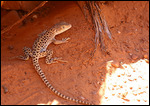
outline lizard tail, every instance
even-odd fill
[[[73,101],[77,103],[88,105],[93,105],[93,104],[80,100],[72,98],[68,96],[66,96],[61,93],[54,88],[47,79],[45,75],[40,67],[38,60],[38,59],[33,57],[32,61],[33,59],[33,65],[34,65],[37,72],[43,81],[50,90],[60,97],[67,100]]]

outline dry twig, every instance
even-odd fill
[[[36,7],[30,12],[22,17],[22,18],[12,25],[8,27],[1,31],[1,34],[3,34],[9,30],[16,25],[21,22],[28,16],[36,10],[41,7],[47,2],[49,1],[44,1]]]
[[[106,34],[107,34],[110,39],[111,39],[111,32],[110,32],[104,17],[101,12],[101,9],[100,8],[95,1],[87,1],[85,2],[87,7],[88,7],[89,13],[91,17],[95,30],[95,48],[92,55],[92,57],[97,49],[97,46],[100,44],[101,49],[105,51],[106,51],[105,48],[105,46],[103,38],[104,38],[103,35]],[[81,7],[80,8],[82,11]]]

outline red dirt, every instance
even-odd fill
[[[105,35],[105,44],[107,48],[108,53],[107,54],[103,52],[98,48],[93,58],[91,60],[90,58],[95,46],[94,39],[94,32],[92,29],[92,25],[89,25],[80,9],[76,3],[72,1],[68,2],[49,2],[41,8],[26,19],[26,24],[22,26],[13,28],[8,32],[2,35],[1,36],[1,51],[1,67],[2,71],[1,72],[1,105],[19,105],[52,104],[60,104],[69,105],[78,104],[71,101],[65,100],[57,96],[47,88],[38,75],[33,67],[31,59],[27,61],[24,61],[16,59],[11,59],[9,58],[23,54],[22,49],[24,46],[28,47],[32,47],[34,41],[37,37],[37,34],[41,33],[45,29],[52,26],[58,22],[65,21],[72,24],[72,28],[56,37],[56,39],[60,39],[64,38],[69,37],[71,38],[68,43],[58,45],[50,44],[48,49],[52,49],[54,53],[53,57],[63,57],[64,60],[68,61],[68,63],[61,63],[53,64],[49,65],[45,64],[45,58],[41,58],[39,62],[47,78],[56,89],[65,95],[78,99],[84,100],[96,104],[106,104],[104,99],[106,99],[116,103],[113,98],[117,91],[116,88],[110,88],[116,92],[110,92],[112,97],[112,98],[105,94],[107,86],[106,78],[107,74],[112,74],[119,71],[114,69],[125,69],[123,64],[127,64],[126,67],[132,63],[137,63],[140,59],[147,58],[148,60],[143,60],[146,65],[142,72],[147,72],[150,70],[146,67],[150,64],[146,62],[149,60],[149,2],[147,1],[121,1],[107,2],[101,6],[102,11],[109,26],[112,34],[112,41]],[[123,100],[122,104],[127,104],[125,103],[133,104],[127,96],[130,93],[121,91],[119,98]],[[130,76],[122,73],[116,76],[120,78],[116,82],[120,80],[124,82],[130,84],[126,86],[132,90],[134,87],[129,86],[133,84],[123,80],[124,79],[123,75]],[[125,88],[124,85],[112,85],[116,83],[114,82],[108,85],[115,87],[120,86],[120,88]],[[37,15],[37,19],[30,20],[33,15]],[[142,100],[138,98],[135,104],[139,104]],[[133,70],[133,72],[138,72],[139,66]],[[144,103],[148,105],[148,100],[143,99]],[[129,71],[124,70],[118,72],[123,72],[125,73]],[[108,65],[111,59],[114,61]],[[144,86],[148,89],[148,83]],[[115,81],[115,77],[110,81]],[[111,64],[113,67],[107,67]],[[149,96],[144,96],[145,98],[149,98]],[[146,77],[140,76],[141,79]],[[131,75],[139,75],[134,73]],[[150,92],[144,91],[148,93]]]

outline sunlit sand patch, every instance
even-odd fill
[[[138,104],[149,104],[149,63],[146,62],[146,60],[142,60],[142,59],[135,63],[127,64],[123,64],[122,62],[121,66],[124,68],[115,68],[111,67],[111,63],[114,61],[109,61],[107,64],[106,68],[108,71],[107,75],[106,73],[106,77],[105,81],[101,87],[99,93],[102,97],[100,101],[101,101],[100,103],[104,105],[105,104],[109,105],[114,104],[124,105],[131,104],[133,105]]]
[[[40,103],[36,105],[58,105],[59,102],[57,100],[53,100],[51,103],[50,101],[47,103]]]

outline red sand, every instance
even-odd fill
[[[149,1],[119,1],[109,2],[101,6],[102,11],[109,26],[112,34],[112,41],[105,35],[105,44],[107,48],[108,54],[104,53],[98,48],[92,60],[90,58],[95,46],[94,41],[94,32],[92,29],[92,25],[89,25],[80,9],[75,2],[49,2],[43,7],[39,9],[37,13],[34,13],[26,19],[26,24],[20,27],[15,27],[5,34],[1,35],[1,76],[1,105],[20,105],[53,104],[58,104],[71,105],[78,104],[61,98],[57,96],[47,88],[38,75],[33,67],[31,59],[27,61],[24,61],[16,59],[11,59],[9,58],[23,54],[22,50],[23,46],[32,47],[34,41],[37,37],[37,34],[41,33],[45,29],[52,26],[57,23],[61,21],[65,21],[72,24],[72,28],[69,30],[56,37],[56,39],[60,39],[64,38],[69,37],[71,38],[68,43],[58,45],[50,44],[48,49],[52,49],[54,53],[53,57],[63,57],[64,60],[68,61],[68,63],[61,63],[53,64],[49,65],[45,64],[45,58],[40,59],[39,63],[47,78],[56,89],[65,95],[78,99],[85,100],[95,104],[104,104],[102,100],[104,97],[104,93],[105,87],[103,87],[103,83],[106,83],[106,74],[112,72],[107,69],[107,62],[111,60],[116,61],[112,65],[117,68],[117,67],[122,65],[119,63],[128,64],[134,63],[145,57],[145,58],[149,59]],[[132,101],[124,97],[128,94],[125,93],[121,99],[126,101],[122,103]],[[33,15],[37,15],[37,18],[32,21],[30,20]],[[140,103],[142,100],[138,99],[137,101]],[[113,97],[116,94],[112,94]],[[99,91],[102,92],[100,95]],[[149,67],[149,62],[147,64]],[[4,86],[6,91],[4,91]],[[106,99],[110,97],[105,97]],[[121,85],[122,87],[125,85]]]

